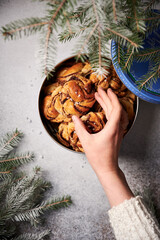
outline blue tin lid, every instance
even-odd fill
[[[123,70],[122,69],[116,60],[117,47],[117,43],[113,40],[112,39],[111,46],[111,54],[113,65],[117,73],[117,74],[121,80],[129,90],[142,99],[149,102],[156,103],[160,103],[160,78],[158,78],[157,82],[153,84],[151,88],[148,87],[148,88],[140,90],[138,88],[136,81],[139,81],[142,76],[143,75],[148,72],[147,71],[149,66],[149,62],[139,62],[133,61],[133,63],[129,71],[128,72]],[[156,33],[152,33],[147,39],[147,40],[153,38]],[[146,47],[149,47],[148,41],[145,41],[144,45],[144,49]],[[159,44],[160,46],[160,44],[158,41],[154,44],[156,45]],[[158,31],[160,34],[160,29]]]

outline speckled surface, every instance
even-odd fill
[[[16,128],[21,129],[25,134],[20,150],[25,151],[29,150],[35,152],[36,156],[35,162],[25,167],[30,170],[33,165],[40,165],[44,171],[45,176],[53,183],[53,189],[50,195],[55,195],[60,196],[64,194],[71,194],[73,202],[71,207],[49,214],[47,224],[52,229],[51,240],[110,240],[115,239],[109,224],[107,211],[110,207],[106,197],[102,188],[86,159],[85,155],[71,152],[62,148],[51,139],[44,129],[40,120],[38,112],[38,95],[43,80],[40,69],[37,54],[39,47],[39,34],[14,41],[6,41],[6,43],[0,35],[0,79],[1,83],[0,87],[1,91],[0,98],[0,133],[1,135]],[[160,176],[159,172],[160,168],[160,105],[156,105],[140,101],[139,113],[135,125],[123,142],[120,155],[120,165],[126,174],[129,184],[133,191],[142,190],[147,187],[152,191],[156,202],[160,209],[160,192],[159,188]],[[26,0],[0,0],[0,24],[3,25],[11,21],[25,17],[38,16],[43,16],[44,12],[44,3],[34,2]],[[71,55],[73,42],[63,45],[59,45],[58,50],[57,63]]]

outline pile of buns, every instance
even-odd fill
[[[57,137],[60,142],[67,147],[71,148],[76,151],[82,151],[83,153],[83,148],[81,144],[75,131],[74,124],[72,121],[72,116],[76,115],[81,118],[85,125],[87,130],[91,133],[96,133],[103,129],[107,121],[103,110],[96,100],[94,95],[99,86],[105,90],[111,88],[115,93],[128,114],[130,125],[133,122],[135,114],[134,109],[135,95],[128,90],[125,85],[121,82],[112,66],[108,69],[106,75],[98,75],[93,71],[91,66],[88,62],[84,63],[79,62],[74,64],[71,66],[59,68],[61,69],[57,71],[55,78],[53,78],[53,83],[47,86],[44,91],[45,95],[43,102],[42,109],[45,118],[52,122],[57,123],[58,125]]]

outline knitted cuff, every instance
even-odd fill
[[[117,240],[159,240],[160,238],[160,231],[157,224],[153,218],[151,214],[147,209],[142,201],[142,197],[138,196],[137,197],[126,200],[122,203],[115,207],[112,207],[108,212],[110,220],[110,222],[114,230],[115,234]]]

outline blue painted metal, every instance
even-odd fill
[[[124,71],[117,62],[116,60],[117,58],[117,43],[113,40],[112,39],[111,46],[111,55],[113,64],[116,71],[119,77],[129,90],[142,99],[149,102],[156,103],[160,103],[160,78],[158,78],[158,81],[152,85],[152,88],[143,89],[140,91],[137,86],[136,81],[140,80],[140,79],[147,71],[149,66],[149,62],[142,62],[142,63],[134,61],[129,72]],[[146,39],[143,47],[145,48],[149,48],[150,46],[149,39],[155,39],[154,44],[155,46],[159,46],[160,48],[160,42],[158,41],[156,41],[156,33],[151,33],[153,34],[149,35],[147,39]],[[160,34],[160,29],[159,27],[158,33]]]

